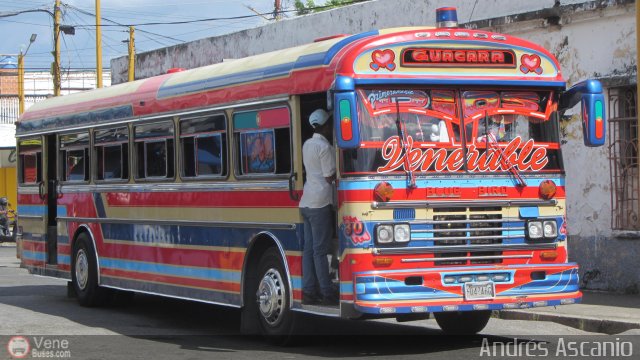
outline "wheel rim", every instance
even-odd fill
[[[88,281],[89,273],[88,259],[86,253],[84,249],[80,249],[76,255],[75,268],[75,272],[76,280],[80,289],[84,290],[86,286]]]
[[[258,306],[263,319],[271,326],[277,326],[282,319],[282,315],[284,308],[286,292],[284,283],[280,274],[276,269],[270,268],[264,275],[259,285],[257,295]]]

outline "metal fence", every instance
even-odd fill
[[[613,230],[640,230],[639,211],[639,193],[638,146],[637,91],[635,87],[628,87],[610,88],[609,93],[609,153],[611,188],[612,221],[611,225]]]
[[[11,124],[15,123],[19,116],[19,103],[17,95],[0,95],[0,124]],[[47,98],[46,96],[42,95],[25,95],[25,109],[27,109],[32,105],[37,102],[41,101]]]

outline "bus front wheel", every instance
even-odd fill
[[[80,305],[89,307],[103,304],[106,300],[108,296],[108,291],[98,285],[98,274],[97,261],[93,244],[85,233],[79,235],[75,242],[74,247],[72,266],[71,270],[72,282],[78,301]]]
[[[468,311],[466,312],[442,312],[434,313],[434,316],[438,324],[443,331],[448,334],[459,334],[470,335],[478,333],[485,328],[491,316],[491,311]]]
[[[258,312],[262,333],[271,341],[277,343],[285,343],[289,340],[293,327],[293,316],[290,306],[290,295],[291,295],[286,273],[279,254],[275,248],[271,248],[264,253],[259,262],[257,287],[255,290]]]

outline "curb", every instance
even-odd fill
[[[604,333],[610,335],[618,334],[633,329],[640,329],[640,323],[622,321],[605,319],[583,316],[568,315],[566,314],[562,315],[539,313],[527,311],[511,310],[505,311],[494,311],[493,316],[500,319],[511,320],[546,321],[554,322],[588,332]]]

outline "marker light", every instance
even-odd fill
[[[375,266],[389,266],[393,263],[393,259],[392,258],[384,257],[377,257],[372,260],[372,264]]]
[[[556,184],[551,180],[545,180],[543,181],[542,181],[539,187],[539,194],[540,198],[548,200],[553,198],[555,196],[557,189]]]
[[[394,190],[391,184],[387,182],[380,182],[375,186],[374,191],[374,196],[376,201],[385,202],[391,200]]]
[[[544,251],[540,253],[540,258],[544,260],[553,260],[557,258],[558,254],[558,252],[556,251]]]
[[[349,141],[353,139],[352,121],[351,116],[351,103],[347,100],[340,100],[339,104],[341,137],[343,141]]]
[[[457,11],[455,7],[444,7],[436,9],[436,23],[438,28],[454,28],[458,27]]]
[[[603,105],[601,101],[596,101],[595,104],[595,137],[598,139],[602,139],[604,135],[604,130],[603,109]]]

